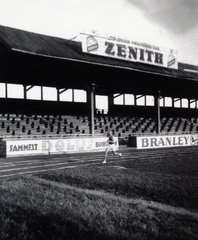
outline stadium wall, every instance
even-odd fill
[[[90,112],[89,104],[85,103],[68,102],[48,101],[34,100],[14,99],[4,98],[0,98],[0,111],[1,113],[30,114],[38,114],[43,115],[41,114],[60,115],[83,115],[88,116]],[[137,106],[115,105],[111,105],[108,112],[109,115],[120,116],[144,117],[155,117],[155,106]],[[198,117],[198,110],[196,109],[183,108],[161,107],[160,112],[161,117],[182,117],[186,118],[186,116],[191,117]]]
[[[112,105],[109,110],[109,114],[112,115],[119,116],[123,115],[124,116],[143,117],[155,117],[156,112],[156,108],[153,106],[134,106],[116,105]],[[160,110],[160,116],[163,117],[182,117],[186,118],[188,115],[189,119],[191,117],[198,117],[198,110],[196,109],[185,108],[161,107]]]
[[[7,113],[30,114],[41,114],[39,115],[45,114],[49,114],[54,115],[52,114],[61,115],[88,115],[89,112],[88,105],[85,103],[63,102],[47,101],[32,100],[14,99],[10,99],[2,98],[4,99],[0,99],[0,112],[3,113]]]

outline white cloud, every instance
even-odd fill
[[[96,30],[100,33],[105,33],[148,43],[167,48],[173,48],[179,51],[179,61],[185,62],[198,65],[198,57],[195,52],[198,52],[197,39],[198,29],[196,28],[194,19],[196,15],[194,10],[192,15],[194,20],[186,22],[184,33],[180,30],[176,33],[172,30],[179,25],[179,21],[172,22],[174,16],[168,14],[174,14],[174,8],[181,2],[184,4],[184,0],[167,1],[163,0],[159,1],[153,0],[142,1],[132,0],[85,0],[81,1],[75,0],[23,0],[0,0],[0,24],[12,27],[20,28],[26,30],[66,38],[73,38],[81,32],[92,29]],[[189,0],[190,5],[185,8],[185,3],[180,9],[189,14],[189,11],[194,5],[195,0]],[[177,20],[179,16],[179,11],[177,8],[175,14]],[[190,29],[186,30],[190,24],[194,26]],[[190,56],[186,57],[188,53]]]

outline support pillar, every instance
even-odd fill
[[[57,87],[57,101],[60,102],[60,91]]]
[[[88,97],[89,111],[89,131],[92,136],[94,136],[94,120],[95,104],[95,96],[94,92],[96,87],[96,84],[92,83],[91,83],[90,87],[87,86],[89,90],[89,95],[88,93],[89,99]]]
[[[137,95],[134,94],[134,106],[137,106]]]
[[[27,92],[34,87],[34,85],[30,85],[30,86],[25,85],[23,86],[24,88],[24,99],[27,100]]]
[[[161,123],[160,118],[160,91],[158,91],[158,92],[155,96],[155,106],[156,120],[156,133],[159,134],[160,134]]]
[[[5,87],[5,98],[8,98],[8,87],[6,82]]]
[[[41,86],[41,101],[43,101],[43,86]]]
[[[24,94],[24,99],[27,100],[27,86],[25,85],[23,86]]]
[[[108,97],[108,113],[110,114],[114,114],[114,109],[113,108],[114,102],[114,98],[113,94],[109,94]]]

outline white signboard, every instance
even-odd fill
[[[136,145],[138,149],[157,148],[174,147],[178,147],[191,146],[198,145],[198,134],[194,134],[196,135],[178,135],[154,136],[137,136],[136,139]]]
[[[32,139],[17,141],[19,140],[6,141],[6,156],[12,156],[33,155],[46,154],[77,153],[84,152],[99,151],[103,151],[106,149],[107,145],[107,137],[100,137],[98,138],[74,138],[68,139],[36,140]],[[118,147],[118,141],[117,143],[117,149]]]
[[[178,51],[176,50],[168,49],[148,44],[135,41],[131,41],[131,40],[113,37],[107,37],[97,36],[93,34],[81,34],[82,40],[82,50],[83,52],[107,57],[114,58],[121,60],[144,63],[163,67],[177,69],[178,67]]]

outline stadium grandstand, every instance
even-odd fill
[[[148,45],[141,45],[137,43],[112,37],[83,34],[74,40],[69,40],[25,31],[4,26],[0,26],[0,136],[3,143],[12,141],[8,150],[14,150],[11,146],[15,146],[16,151],[30,150],[30,154],[37,149],[40,143],[33,144],[28,146],[19,144],[18,142],[56,139],[56,150],[64,152],[63,139],[89,139],[106,137],[108,131],[112,130],[119,139],[120,144],[128,144],[130,137],[145,136],[194,135],[198,134],[198,98],[197,94],[198,84],[198,66],[178,62],[174,57],[173,52],[166,49],[161,52],[159,48]],[[104,41],[104,55],[98,51],[99,47]],[[79,144],[78,149],[83,150],[85,143],[74,140]],[[101,99],[105,99],[105,108],[101,107]],[[168,55],[172,57],[169,62]],[[13,141],[17,142],[17,148]],[[180,143],[185,140],[179,139]],[[2,144],[1,149],[6,146]],[[133,49],[129,44],[133,44]],[[161,58],[167,54],[166,58]]]

